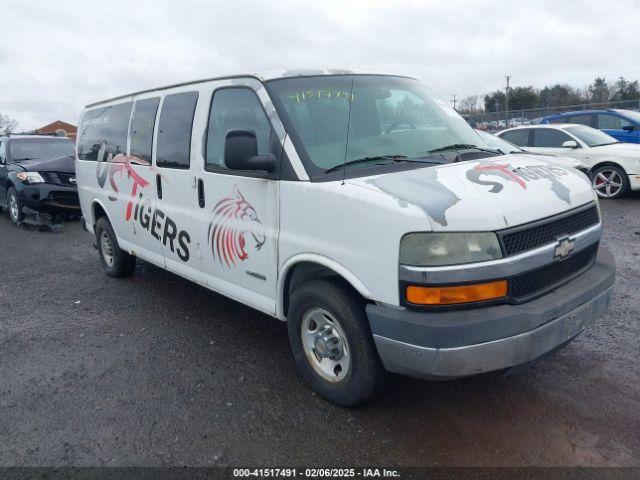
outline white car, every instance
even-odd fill
[[[583,162],[591,168],[592,184],[600,198],[620,198],[630,190],[640,190],[640,145],[620,142],[602,131],[587,126],[576,124],[550,124],[548,125],[535,125],[510,129],[500,132],[496,135],[530,152],[550,154],[574,158]]]
[[[203,80],[143,91],[88,105],[81,115],[78,130],[76,172],[84,225],[93,235],[105,273],[117,277],[134,274],[137,257],[286,322],[293,358],[305,379],[323,396],[344,406],[364,401],[380,389],[387,371],[420,377],[446,379],[505,369],[530,362],[565,345],[605,313],[611,297],[615,273],[613,257],[600,243],[602,227],[595,193],[582,173],[554,166],[534,155],[500,155],[489,149],[459,114],[413,78],[319,70],[289,71]],[[247,348],[262,342],[260,329],[248,332]],[[104,305],[114,315],[123,314],[127,303]],[[256,362],[271,361],[256,355]]]
[[[519,147],[504,139],[481,130],[475,130],[481,138],[490,148],[498,151],[503,154],[528,154],[529,152]],[[564,156],[560,156],[541,154],[540,158],[546,162],[561,167],[574,168],[586,175],[590,178],[590,168],[582,161]]]

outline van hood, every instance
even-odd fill
[[[51,159],[41,159],[27,160],[13,164],[27,171],[47,171],[75,174],[74,156],[65,156]]]
[[[434,231],[490,231],[511,227],[554,215],[594,201],[595,196],[589,181],[584,175],[569,167],[558,166],[534,155],[517,154],[409,170],[382,175],[346,180],[351,184],[385,193],[397,198],[401,208],[405,208],[410,204],[425,212]]]

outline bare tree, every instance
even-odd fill
[[[481,107],[480,102],[480,95],[469,95],[460,100],[457,110],[463,113],[475,113],[479,112]]]
[[[17,121],[11,118],[7,115],[0,114],[0,135],[7,135],[15,130],[17,126]]]

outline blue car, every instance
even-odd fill
[[[631,110],[613,109],[605,110],[587,110],[559,113],[544,117],[540,123],[546,124],[553,123],[569,123],[586,125],[603,131],[621,142],[632,143],[640,143],[640,112]]]

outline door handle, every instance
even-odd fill
[[[159,199],[162,199],[162,178],[160,174],[157,174],[156,177],[156,181],[157,195]]]
[[[204,186],[204,182],[203,179],[198,179],[198,203],[200,208],[204,208],[205,206]]]

